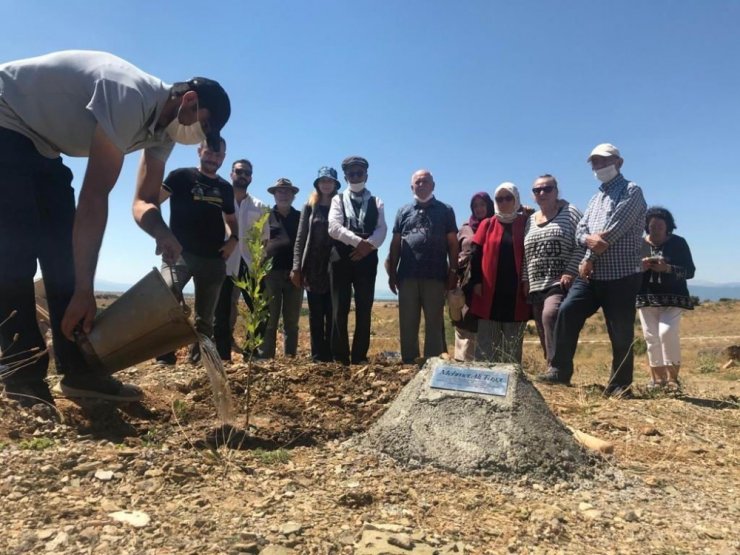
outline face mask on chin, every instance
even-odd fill
[[[613,179],[618,175],[618,171],[615,165],[611,165],[604,168],[602,168],[593,172],[596,179],[602,183],[607,183]]]
[[[362,192],[365,188],[366,183],[364,180],[363,182],[357,183],[353,183],[349,182],[349,186],[350,190],[354,193],[358,193]]]
[[[425,203],[432,199],[433,197],[433,192],[430,193],[430,194],[425,197],[421,197],[415,194],[414,193],[414,198],[417,202],[421,203]]]
[[[166,132],[175,143],[186,145],[192,145],[199,144],[207,139],[199,120],[190,125],[184,125],[179,122],[179,118],[181,106],[177,115],[173,120],[166,128]],[[199,107],[196,102],[196,114],[198,113]]]

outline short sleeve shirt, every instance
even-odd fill
[[[157,121],[169,96],[170,86],[118,57],[103,52],[79,51],[57,52],[37,57],[0,64],[0,126],[17,132],[31,139],[40,154],[49,158],[56,158],[61,154],[84,157],[89,156],[92,137],[97,123],[110,140],[124,153],[145,149],[162,161],[167,159],[174,144],[164,129],[156,129]]]
[[[221,257],[219,250],[224,245],[225,227],[222,214],[234,214],[234,200],[233,191],[230,184],[220,177],[212,178],[203,174],[195,168],[183,168],[170,172],[164,182],[164,189],[171,194],[170,226],[174,234],[186,252],[209,258]]]
[[[447,234],[457,232],[454,210],[448,205],[433,199],[425,207],[417,203],[405,205],[398,211],[392,233],[401,235],[401,250],[399,266],[397,272],[399,282],[405,278],[446,280],[448,269],[448,245]]]

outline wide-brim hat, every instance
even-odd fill
[[[341,185],[340,181],[338,180],[338,176],[337,172],[333,167],[323,166],[318,170],[318,174],[316,179],[314,180],[313,184],[317,189],[319,180],[323,178],[328,178],[334,181],[336,185],[337,189],[339,189]]]
[[[290,190],[293,194],[297,194],[299,192],[299,188],[295,187],[289,179],[285,178],[279,178],[274,185],[267,189],[269,194],[275,194],[278,190],[285,189]]]

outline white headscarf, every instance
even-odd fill
[[[514,221],[518,215],[518,212],[521,206],[519,193],[517,188],[512,182],[503,182],[495,189],[494,196],[495,217],[502,223],[510,223]],[[502,213],[498,204],[495,199],[499,192],[505,190],[513,195],[514,199],[512,212],[508,213]]]

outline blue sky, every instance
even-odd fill
[[[200,74],[220,81],[230,94],[233,111],[223,136],[228,140],[227,163],[243,156],[254,162],[254,180],[249,192],[267,202],[272,200],[265,190],[280,176],[288,177],[301,188],[295,206],[305,201],[317,169],[324,164],[338,168],[345,155],[360,154],[370,161],[368,188],[385,201],[389,229],[399,207],[410,200],[410,175],[421,166],[435,174],[437,198],[454,206],[459,223],[468,218],[471,194],[481,190],[491,192],[501,181],[513,181],[531,204],[531,182],[543,172],[557,175],[562,196],[583,209],[598,186],[585,160],[594,144],[611,141],[623,151],[625,177],[642,185],[648,204],[661,204],[671,209],[694,254],[698,280],[740,283],[740,264],[736,210],[740,148],[740,0],[569,1],[344,1],[334,0],[245,2],[77,1],[58,2],[2,1],[5,24],[0,41],[3,62],[68,48],[108,50],[170,83]],[[98,278],[130,284],[158,264],[153,241],[134,224],[130,209],[138,154],[131,154],[111,198],[110,218],[98,266]],[[176,146],[167,169],[198,164],[194,147]],[[85,160],[67,159],[79,189]],[[381,270],[376,287],[384,290],[386,278]]]

